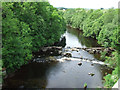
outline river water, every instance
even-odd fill
[[[34,62],[27,65],[22,66],[13,76],[5,79],[4,82],[4,87],[11,88],[50,88],[83,88],[85,83],[87,83],[87,87],[90,88],[104,87],[103,86],[103,76],[106,74],[111,73],[111,70],[107,67],[99,64],[95,64],[91,65],[93,63],[84,61],[80,61],[75,60],[76,61],[53,62],[42,62],[40,63]],[[84,37],[82,32],[78,30],[67,27],[67,29],[64,35],[66,38],[66,44],[65,48],[70,47],[98,47],[101,46],[97,44],[97,41],[91,38],[88,38]],[[90,54],[88,52],[81,50],[78,52],[74,51],[70,52],[72,53],[72,57],[82,57],[91,59],[95,59],[99,60],[100,59],[100,55]],[[42,57],[44,58],[36,58],[44,61],[46,58]],[[87,73],[93,73],[96,75],[92,76],[91,76]],[[78,64],[80,62],[83,64],[80,67]]]

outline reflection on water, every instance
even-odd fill
[[[31,63],[27,65],[22,66],[20,70],[17,71],[13,77],[5,79],[4,82],[5,82],[4,86],[7,87],[26,88],[82,88],[84,87],[84,83],[87,83],[89,89],[90,88],[103,87],[102,79],[106,72],[111,74],[111,70],[108,68],[104,66],[97,64],[90,65],[93,63],[89,62],[82,61],[81,60],[82,64],[80,67],[78,64],[80,61],[66,61],[64,62],[55,62],[49,63],[51,62],[37,63]],[[66,38],[66,45],[65,47],[69,46],[72,47],[94,47],[99,46],[94,39],[89,38],[85,38],[80,31],[68,28],[67,29],[67,30],[65,34],[64,34]],[[85,58],[89,58],[92,59],[98,57],[99,60],[99,55],[94,55],[82,50],[81,50],[78,52],[73,51],[72,54],[73,57],[79,57],[81,56]],[[96,74],[93,76],[91,76],[87,74],[92,72],[92,73]],[[40,59],[42,58],[38,58],[41,60],[45,59],[46,58]]]
[[[81,31],[68,27],[66,33],[65,32],[66,38],[66,43],[67,45],[65,46],[76,47],[84,47],[82,48],[87,47],[98,47],[101,45],[97,44],[97,40],[96,40],[92,38],[88,38],[84,37],[82,31]]]

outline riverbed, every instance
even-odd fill
[[[83,88],[85,83],[87,83],[87,88],[100,88],[104,86],[103,83],[103,76],[112,72],[111,69],[106,66],[99,64],[94,64],[90,62],[75,60],[70,61],[58,62],[43,62],[45,61],[47,57],[38,57],[33,59],[37,59],[42,62],[33,62],[29,64],[23,66],[11,77],[5,79],[4,82],[4,87],[9,88]],[[63,35],[66,39],[66,44],[63,50],[68,47],[70,48],[75,47],[79,47],[83,48],[90,47],[100,47],[99,43],[98,45],[97,42],[97,41],[91,38],[88,38],[84,37],[82,31],[68,27],[67,26],[66,31]],[[72,57],[81,57],[89,59],[94,59],[99,61],[100,59],[100,54],[91,54],[86,51],[82,50],[81,50],[77,52],[75,51],[71,51]],[[55,56],[56,59],[61,58],[61,56]],[[94,73],[94,75],[92,76],[88,74],[90,73]],[[78,65],[78,63],[82,63],[82,65]]]

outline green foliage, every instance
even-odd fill
[[[101,17],[103,13],[101,10],[94,10],[87,18],[85,21],[83,31],[85,36],[89,37],[90,36],[94,38],[95,38],[98,33],[95,33],[100,31],[98,30],[100,30],[99,27],[101,27],[100,21],[99,23],[98,21],[100,20],[96,20],[100,18],[98,17]],[[97,26],[98,24],[99,26]],[[97,28],[97,31],[96,30]]]
[[[6,16],[4,18],[3,16],[2,29],[3,27],[2,34],[2,38],[3,46],[2,50],[3,54],[2,53],[3,63],[3,67],[6,67],[7,69],[8,71],[8,69],[13,70],[18,67],[18,68],[25,63],[24,60],[25,56],[27,59],[28,57],[27,58],[28,54],[30,55],[30,53],[26,47],[28,47],[25,45],[29,43],[28,42],[24,40],[23,35],[24,37],[26,33],[24,32],[21,31],[24,30],[25,28],[27,33],[28,29],[28,28],[27,26],[27,30],[26,27],[23,29],[20,25],[20,23],[18,19],[17,18],[13,18],[13,13],[11,9],[9,9],[10,7],[6,7],[6,5],[8,5],[8,6],[12,3],[9,4],[6,4],[4,5],[3,3],[3,9],[4,7],[3,14],[4,15]],[[25,49],[26,48],[26,51]]]
[[[64,14],[64,18],[65,20],[68,25],[72,25],[71,19],[73,16],[75,12],[75,10],[73,9],[69,9],[71,10],[67,9]]]
[[[118,65],[118,53],[116,52],[112,52],[111,56],[105,56],[105,63],[109,63],[109,67],[114,68]]]
[[[116,38],[118,26],[113,24],[114,23],[109,23],[105,25],[102,27],[102,29],[99,34],[98,38],[97,38],[99,43],[106,47],[108,47],[112,46],[112,43],[114,46],[114,40],[118,39]]]
[[[118,67],[116,67],[114,71],[113,70],[112,74],[109,74],[106,76],[104,78],[106,82],[105,83],[105,87],[111,88],[117,81],[119,79],[118,76]]]
[[[2,48],[3,56],[3,68],[4,66],[7,70],[7,74],[8,73],[12,71],[16,71],[14,70],[21,67],[22,65],[27,63],[32,57],[32,52],[34,52],[38,51],[40,47],[47,45],[50,45],[59,40],[60,37],[63,32],[64,34],[65,28],[65,23],[61,13],[60,15],[58,11],[58,10],[52,6],[47,2],[6,2],[2,3],[3,8],[2,17],[3,17],[2,26],[3,30],[2,31],[2,40],[3,44]]]

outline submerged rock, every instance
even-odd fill
[[[91,72],[92,73],[88,73],[88,75],[92,76],[96,75],[95,74]]]
[[[80,66],[83,64],[81,62],[77,64]]]
[[[62,71],[65,73],[66,73],[66,71]]]

